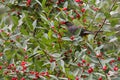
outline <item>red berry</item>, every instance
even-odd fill
[[[74,0],[77,2],[81,2],[81,0]]]
[[[0,71],[2,68],[2,66],[0,66]]]
[[[51,26],[51,28],[54,28],[54,26]]]
[[[75,80],[79,80],[79,78],[80,77],[76,76]]]
[[[89,51],[86,53],[91,54],[91,52]]]
[[[118,57],[118,61],[120,61],[120,57]]]
[[[26,51],[26,48],[23,48],[24,51]]]
[[[71,36],[70,39],[73,40],[76,38],[73,36]]]
[[[99,8],[92,6],[92,8],[94,11],[98,11],[99,9]]]
[[[52,62],[50,63],[57,61],[53,58],[55,57],[51,57],[49,61]]]
[[[2,54],[4,53],[0,52],[0,57],[4,55]]]
[[[77,14],[76,17],[79,18],[80,18],[80,14]]]
[[[72,51],[72,49],[70,49],[69,52],[70,54]]]
[[[72,20],[75,19],[74,16],[70,16],[70,17]]]
[[[26,55],[25,54],[24,59],[28,59],[28,55]]]
[[[23,76],[20,80],[26,80]]]
[[[63,9],[64,11],[68,9],[66,8],[65,6]]]
[[[30,6],[31,2],[31,0],[27,0],[27,4],[26,2],[27,6]]]
[[[101,76],[97,79],[99,80],[103,80]]]
[[[67,16],[68,14],[69,16],[69,12],[65,12]]]
[[[18,80],[18,78],[16,77],[12,77],[12,79],[10,80]]]
[[[83,7],[81,10],[82,14],[83,13],[86,11]]]
[[[116,61],[114,59],[110,61],[110,64],[114,63]]]
[[[90,64],[88,62],[86,66],[90,66]]]
[[[87,20],[85,19],[83,19],[84,24]]]
[[[80,61],[77,65],[78,65],[79,68],[81,65]]]
[[[112,69],[114,69],[114,71],[118,71],[118,67],[116,66]]]
[[[107,66],[105,64],[105,67],[104,65],[102,69],[105,71],[107,70]]]
[[[1,29],[0,28],[0,33],[5,31]]]
[[[103,54],[99,53],[97,54],[96,55],[97,59],[98,58],[102,57],[102,55]]]
[[[64,2],[64,0],[59,0],[62,2]]]
[[[91,66],[88,70],[88,73],[92,73],[93,72],[93,68]]]
[[[59,35],[57,35],[59,39],[62,37],[60,33],[57,34]]]
[[[82,60],[82,63],[86,63],[86,60]]]

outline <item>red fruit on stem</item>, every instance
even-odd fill
[[[93,68],[91,66],[88,70],[88,73],[92,73],[93,72]]]

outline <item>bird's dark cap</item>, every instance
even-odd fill
[[[70,23],[69,21],[65,21],[65,24]]]
[[[66,26],[72,26],[73,24],[71,22],[67,21],[65,23]]]

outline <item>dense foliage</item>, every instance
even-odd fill
[[[120,0],[1,0],[0,3],[0,80],[120,80],[120,41],[120,4]],[[90,35],[82,37],[77,35],[71,35],[64,24],[66,20],[73,23],[77,26],[87,29],[91,31],[104,31],[101,33],[96,32],[94,35]]]

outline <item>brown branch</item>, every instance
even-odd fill
[[[101,26],[97,32],[96,33],[94,37],[94,41],[95,40],[99,32],[100,32],[104,25],[107,19],[108,18],[105,18]],[[112,11],[113,8],[116,3],[117,0],[114,0],[112,7],[109,9],[109,12]]]

